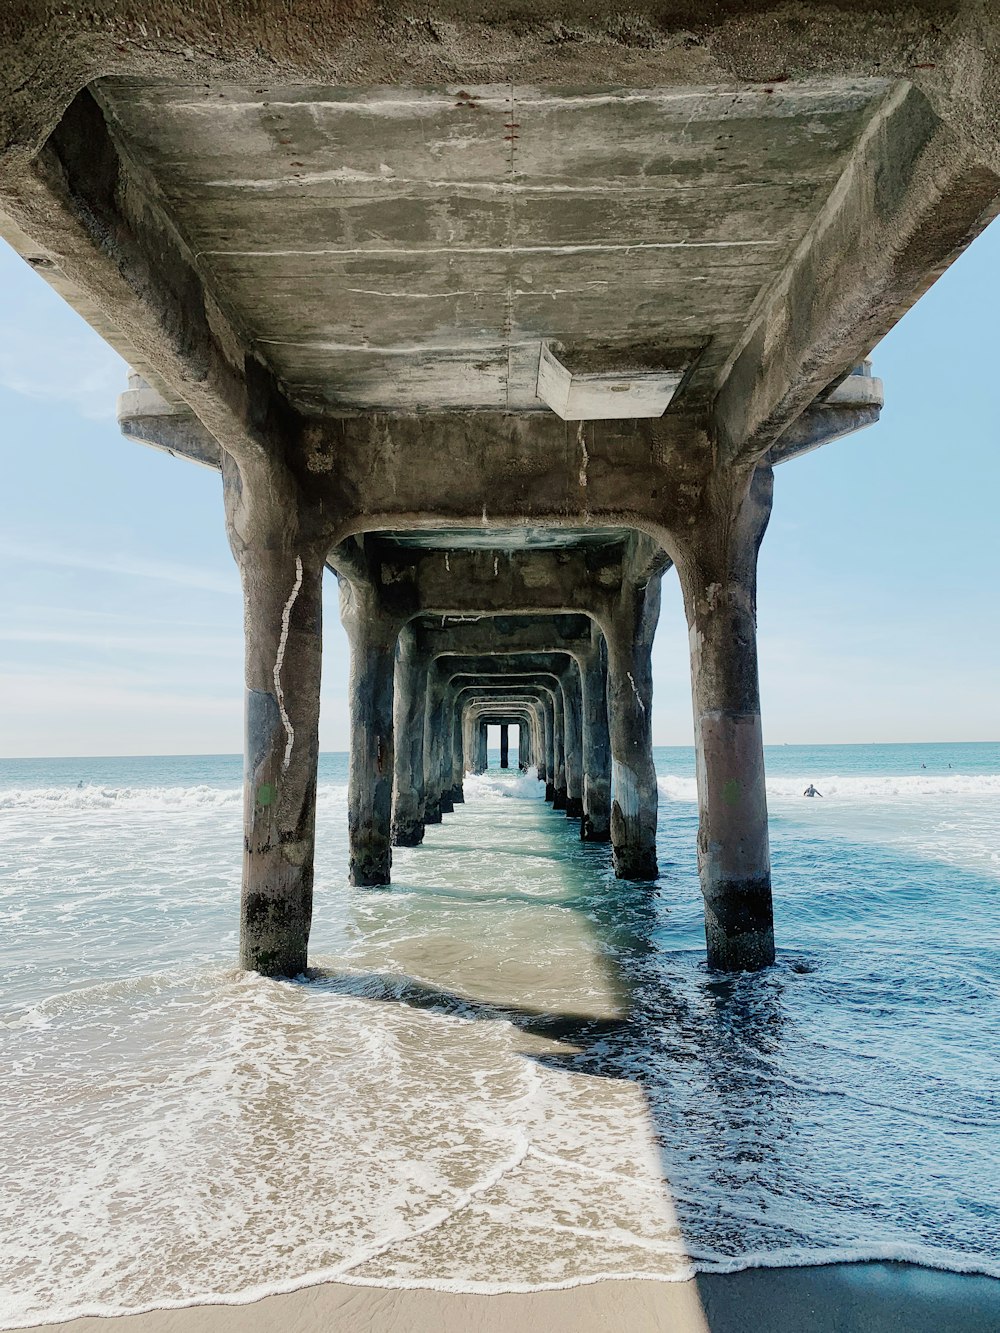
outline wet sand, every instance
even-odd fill
[[[204,1305],[107,1319],[88,1318],[44,1326],[47,1333],[293,1333],[519,1333],[737,1333],[987,1333],[1000,1328],[1000,1279],[953,1274],[900,1263],[854,1263],[783,1269],[754,1269],[727,1275],[702,1275],[690,1282],[604,1281],[563,1290],[520,1294],[473,1295],[324,1284],[266,1298],[250,1305]]]

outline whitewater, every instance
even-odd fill
[[[580,843],[576,826],[545,806],[538,782],[513,772],[466,779],[466,804],[428,831],[424,847],[395,852],[392,887],[363,891],[346,885],[346,757],[321,757],[311,976],[292,983],[268,981],[236,970],[241,833],[240,761],[233,757],[0,761],[0,1124],[0,1328],[207,1301],[247,1301],[321,1280],[468,1291],[530,1290],[632,1275],[673,1281],[700,1272],[881,1257],[1000,1277],[1000,1204],[996,1168],[1000,1119],[1000,745],[773,747],[767,752],[778,964],[759,976],[724,977],[707,972],[695,858],[696,803],[691,752],[658,750],[660,879],[653,888],[614,881],[606,849]]]

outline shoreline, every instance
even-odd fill
[[[728,1333],[937,1333],[982,1333],[1000,1327],[1000,1278],[952,1272],[896,1261],[861,1261],[785,1268],[750,1268],[731,1273],[702,1273],[689,1280],[604,1279],[559,1289],[522,1293],[465,1294],[422,1288],[393,1288],[324,1282],[242,1304],[203,1304],[110,1316],[93,1316],[23,1327],[29,1333],[155,1333],[306,1333],[473,1333]]]

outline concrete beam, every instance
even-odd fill
[[[990,164],[976,158],[958,127],[943,123],[921,90],[904,81],[893,86],[855,146],[841,178],[791,260],[771,288],[722,373],[713,411],[713,431],[723,460],[758,459],[768,451],[802,412],[850,371],[995,215],[1000,202],[1000,178],[994,153]]]
[[[77,292],[99,329],[168,400],[175,394],[185,401],[217,442],[243,465],[264,460],[277,463],[296,420],[267,366],[250,352],[246,337],[226,311],[225,294],[211,289],[205,270],[163,210],[156,185],[119,140],[99,101],[85,88],[77,93],[32,159],[12,151],[0,167],[0,209],[9,219],[8,235],[15,244],[27,245],[35,264],[45,276],[58,276],[71,300]]]

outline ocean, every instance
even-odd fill
[[[772,747],[767,751],[778,963],[761,975],[721,976],[707,972],[695,859],[696,809],[692,752],[658,749],[661,878],[654,889],[614,881],[607,849],[580,843],[575,826],[544,804],[536,780],[496,769],[466,782],[466,801],[416,849],[396,850],[391,888],[362,891],[346,886],[346,755],[321,757],[311,978],[272,982],[236,970],[241,833],[240,759],[231,757],[0,761],[0,1327],[214,1300],[244,1301],[322,1280],[471,1291],[526,1290],[632,1275],[674,1280],[702,1272],[880,1257],[1000,1277],[1000,744]]]

